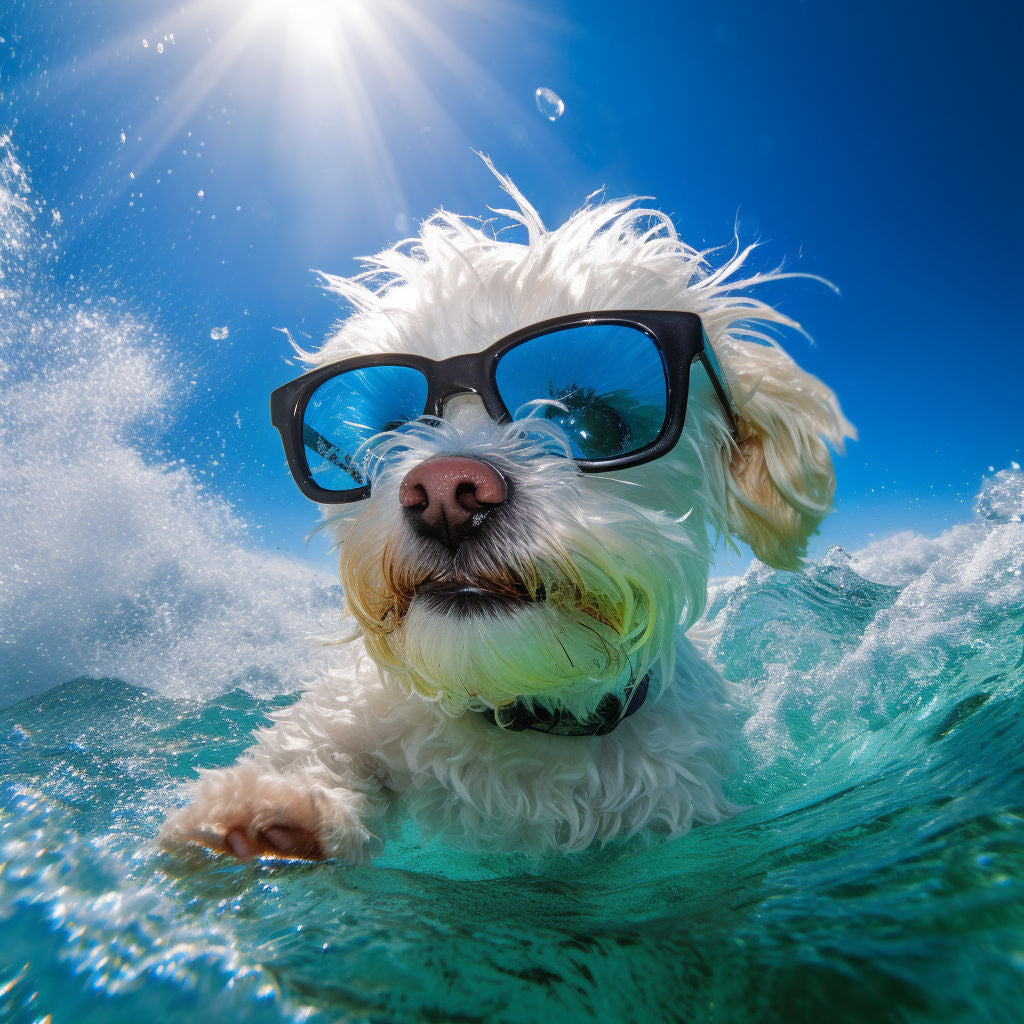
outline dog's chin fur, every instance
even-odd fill
[[[318,363],[370,352],[413,353],[438,358],[478,351],[517,329],[557,315],[617,308],[679,310],[700,313],[740,409],[736,438],[699,363],[692,369],[685,430],[674,450],[658,461],[623,472],[583,475],[556,426],[539,416],[496,425],[472,395],[455,398],[440,419],[425,419],[376,437],[360,455],[372,497],[357,506],[334,506],[326,519],[341,544],[340,575],[352,624],[349,669],[320,681],[301,701],[281,712],[237,766],[203,775],[190,805],[170,815],[160,836],[167,844],[196,841],[221,850],[274,850],[273,836],[288,835],[300,848],[357,862],[370,857],[393,822],[410,815],[424,832],[470,848],[572,850],[653,828],[675,834],[734,812],[720,785],[734,720],[721,676],[697,656],[683,633],[703,612],[714,537],[725,534],[748,542],[759,557],[780,568],[799,568],[808,538],[831,507],[834,479],[828,448],[853,433],[829,388],[799,369],[764,332],[793,323],[749,294],[749,287],[782,275],[739,277],[747,252],[737,252],[716,271],[678,238],[668,217],[623,201],[585,207],[560,228],[550,232],[510,181],[498,178],[517,206],[506,214],[526,230],[526,243],[511,242],[452,214],[438,213],[423,225],[419,237],[379,254],[360,278],[324,278],[355,312],[310,360]],[[443,454],[487,462],[508,483],[508,500],[484,514],[455,549],[419,532],[398,499],[399,484],[412,468]],[[511,732],[474,713],[517,703],[586,720],[609,693],[626,697],[644,676],[651,691],[646,704],[608,735],[587,737]]]

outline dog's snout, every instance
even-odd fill
[[[480,460],[458,456],[443,456],[425,461],[410,471],[400,483],[399,500],[421,534],[439,539],[452,550],[482,523],[488,513],[506,501],[509,491],[507,482],[493,466]]]

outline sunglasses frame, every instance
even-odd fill
[[[688,312],[641,310],[613,310],[558,316],[517,330],[479,352],[438,360],[407,353],[384,353],[348,358],[319,367],[275,389],[270,396],[272,425],[279,431],[291,474],[302,493],[317,503],[332,504],[363,500],[371,494],[369,484],[343,491],[324,489],[313,480],[304,452],[302,432],[305,409],[314,392],[326,381],[345,372],[377,366],[399,366],[417,369],[427,381],[427,397],[422,415],[442,417],[445,403],[456,394],[478,394],[488,414],[497,422],[512,421],[512,414],[504,405],[496,384],[497,365],[508,351],[544,335],[576,326],[617,325],[638,329],[652,340],[662,359],[668,391],[665,420],[655,441],[633,452],[602,459],[574,459],[583,472],[596,473],[628,468],[655,460],[674,448],[682,433],[688,396],[689,370],[694,360],[701,359],[735,436],[737,427],[736,410],[727,383],[716,368],[718,362],[699,316]]]

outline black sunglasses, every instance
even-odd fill
[[[357,501],[370,495],[370,484],[363,460],[372,438],[424,416],[442,417],[446,401],[456,394],[478,394],[488,414],[498,423],[531,414],[554,422],[563,431],[575,462],[583,472],[611,471],[643,464],[666,454],[678,441],[684,425],[691,363],[702,362],[735,435],[736,414],[729,387],[698,315],[692,313],[630,310],[587,313],[556,317],[515,331],[482,351],[440,360],[400,353],[360,356],[319,367],[272,391],[270,416],[282,439],[290,470],[301,491],[315,502],[330,503]]]

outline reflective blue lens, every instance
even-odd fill
[[[655,442],[667,418],[668,392],[663,357],[651,337],[637,328],[612,324],[584,324],[545,334],[513,348],[502,356],[496,371],[497,389],[512,416],[524,416],[531,403],[550,403],[536,406],[537,413],[557,423],[567,435],[574,457],[582,459],[602,459],[633,453]]]
[[[395,429],[423,414],[427,393],[427,380],[417,369],[401,366],[377,366],[347,371],[327,380],[314,391],[306,407],[303,420],[303,440],[309,470],[316,484],[325,489],[340,491],[358,489],[368,483],[358,453],[366,442],[383,431]]]

